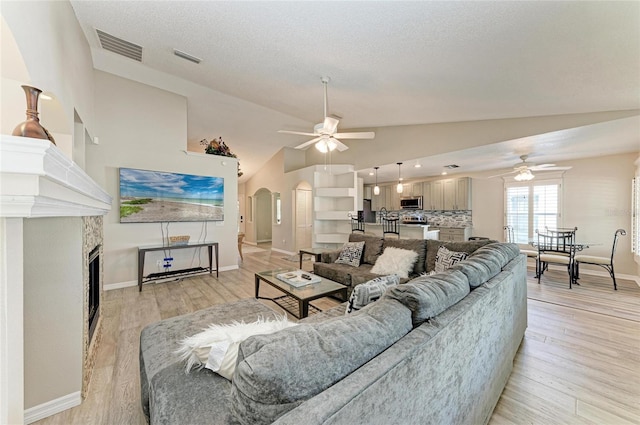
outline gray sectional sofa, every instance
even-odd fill
[[[372,236],[355,233],[350,233],[349,242],[357,242],[364,241],[365,243],[360,266],[354,267],[346,264],[334,263],[340,254],[340,250],[328,251],[321,254],[321,258],[319,262],[314,263],[314,274],[333,280],[347,286],[347,300],[355,286],[377,277],[371,270],[379,256],[383,253],[385,248],[390,247],[412,250],[418,253],[418,258],[408,279],[401,279],[401,284],[420,275],[434,270],[437,251],[441,245],[452,251],[471,253],[484,245],[497,242],[493,240],[482,240],[462,242],[452,242],[435,240],[415,239],[404,239],[390,238],[384,239],[378,236]]]
[[[380,424],[484,424],[488,421],[512,369],[513,360],[526,329],[526,259],[514,244],[495,243],[476,249],[469,258],[442,273],[417,278],[386,291],[381,299],[346,317],[343,305],[300,321],[299,325],[267,335],[252,336],[241,343],[236,371],[231,382],[206,369],[185,374],[184,366],[175,353],[178,341],[199,331],[211,323],[230,323],[238,320],[251,321],[274,314],[272,310],[254,299],[243,300],[164,320],[146,327],[141,333],[140,364],[142,407],[151,424]]]

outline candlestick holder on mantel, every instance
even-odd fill
[[[38,109],[38,100],[39,96],[42,91],[38,88],[26,85],[21,85],[26,94],[27,108],[26,113],[27,119],[16,127],[13,131],[12,136],[27,137],[42,139],[47,139],[55,145],[55,141],[51,134],[40,124]]]

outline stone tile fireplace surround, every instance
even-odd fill
[[[89,253],[98,247],[100,255],[100,274],[103,274],[103,217],[111,208],[112,198],[79,167],[47,140],[2,135],[0,139],[0,266],[5,272],[0,274],[0,310],[6,312],[0,320],[0,422],[15,423],[30,423],[79,404],[87,389],[101,336],[101,321],[99,317],[91,342],[89,338],[88,315]],[[40,339],[49,338],[47,344]],[[65,343],[56,345],[58,339]]]

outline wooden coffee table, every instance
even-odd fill
[[[255,274],[255,298],[260,299],[267,299],[273,301],[281,307],[299,319],[304,318],[308,316],[310,307],[317,312],[321,310],[310,305],[309,302],[316,299],[336,294],[342,294],[343,298],[346,299],[347,291],[347,287],[331,280],[322,277],[320,282],[300,287],[296,287],[278,279],[275,275],[292,271],[296,269],[278,269],[274,270],[260,272]],[[259,289],[261,281],[285,293],[285,295],[274,298],[265,298],[259,296]],[[298,312],[293,311],[297,302]]]

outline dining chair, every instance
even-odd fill
[[[391,218],[391,219],[384,217],[382,220],[383,234],[383,238],[385,238],[387,234],[395,234],[400,239],[399,226],[399,218]]]
[[[581,254],[575,256],[575,279],[579,279],[579,268],[580,264],[588,264],[600,266],[606,269],[609,273],[613,281],[614,290],[617,290],[614,268],[614,257],[619,236],[626,236],[626,231],[623,229],[617,229],[614,235],[613,243],[610,257],[604,257],[585,255]]]
[[[537,268],[538,264],[538,251],[534,250],[524,249],[520,248],[520,253],[525,254],[528,258],[532,258],[536,263],[536,273],[535,278],[538,274]],[[504,228],[506,235],[507,242],[511,243],[515,243],[515,238],[513,226],[507,224]]]
[[[549,264],[557,264],[566,266],[569,276],[569,286],[571,290],[574,280],[575,233],[578,228],[568,229],[549,229],[545,228],[545,230],[536,230],[537,236],[538,257],[536,271],[539,284],[543,273],[548,270]]]
[[[360,220],[359,218],[351,217],[351,225],[352,233],[355,232],[360,232],[365,233],[365,228],[364,221]]]

